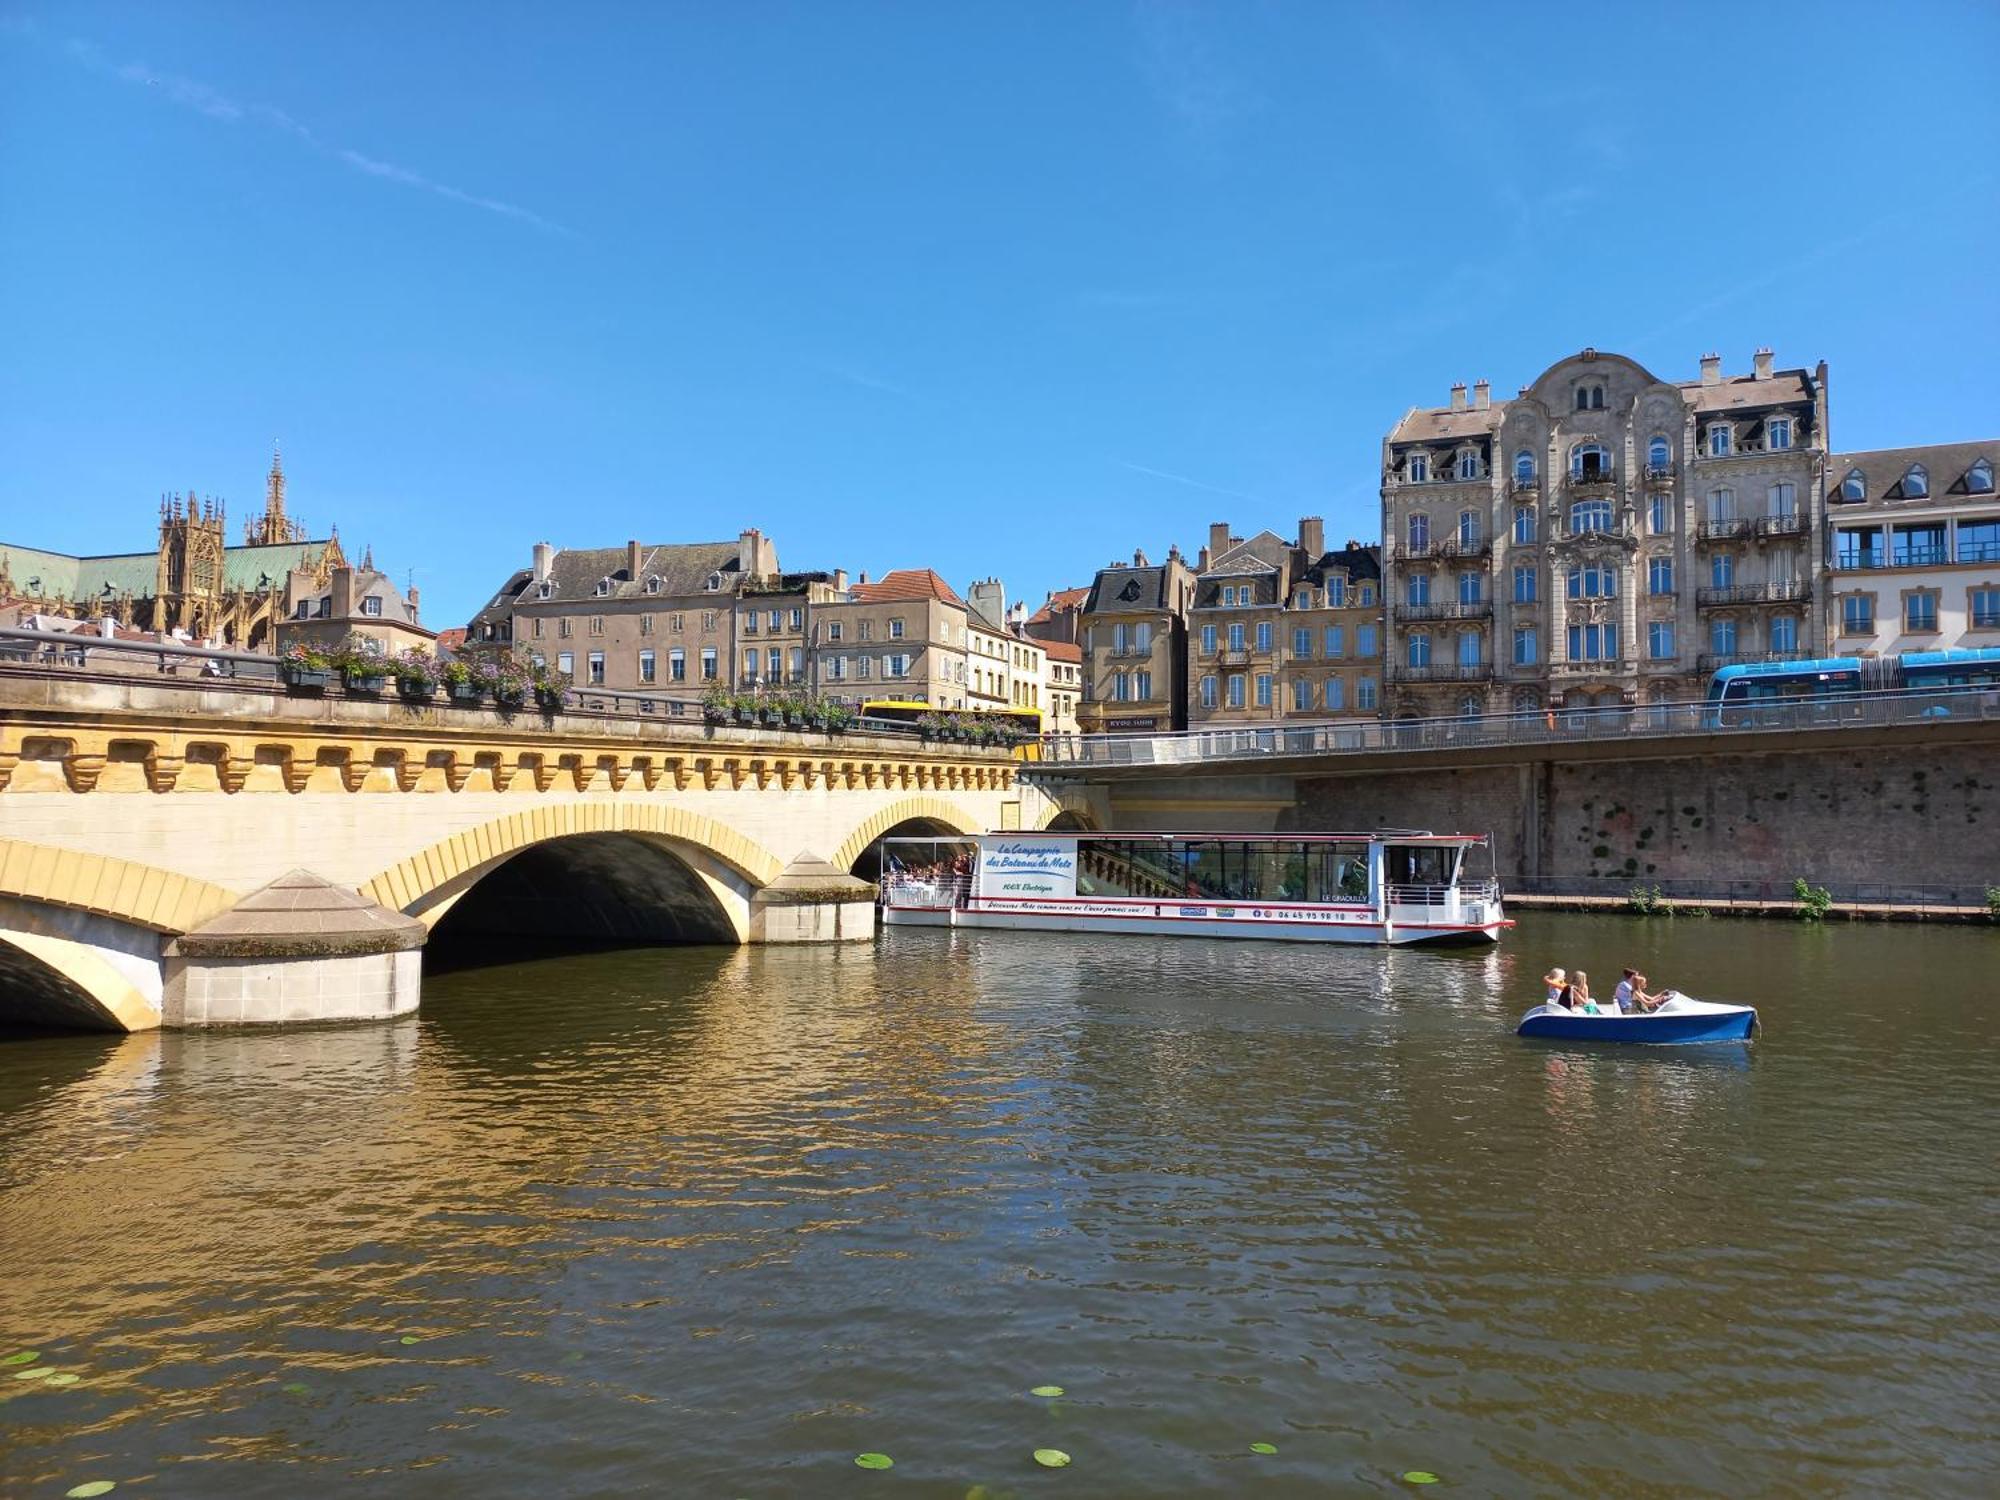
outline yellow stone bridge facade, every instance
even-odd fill
[[[1062,811],[1056,799],[1017,779],[1018,762],[998,750],[924,744],[909,737],[706,726],[696,715],[507,713],[369,699],[288,695],[275,685],[0,672],[0,1016],[109,1027],[349,1019],[405,1012],[416,1004],[422,946],[439,933],[479,941],[528,934],[617,941],[792,942],[872,938],[869,852],[885,834],[1045,827]]]

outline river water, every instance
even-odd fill
[[[400,1024],[319,1031],[13,1039],[0,1045],[0,1354],[39,1349],[33,1364],[0,1369],[0,1493],[48,1496],[99,1478],[134,1496],[283,1497],[328,1490],[396,1496],[1273,1496],[1407,1493],[1416,1470],[1461,1493],[1503,1495],[1993,1494],[2000,1468],[2000,1222],[1993,1193],[2000,1150],[2000,930],[1530,916],[1497,952],[1433,952],[902,930],[850,951],[677,949],[564,956],[429,976],[423,1013]],[[1601,992],[1634,957],[1657,981],[1762,1006],[1766,1031],[1751,1047],[1639,1050],[1525,1043],[1510,1028],[1551,961],[1591,969]],[[1038,1469],[1035,1448],[1069,1452],[1068,1469]],[[859,1452],[891,1454],[892,1471],[856,1469]],[[10,1377],[48,1365],[76,1383]]]

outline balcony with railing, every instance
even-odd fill
[[[1724,666],[1741,664],[1794,662],[1811,659],[1811,653],[1802,650],[1774,651],[1767,650],[1720,653],[1701,653],[1698,658],[1698,669],[1701,674],[1709,674]]]
[[[1645,468],[1645,478],[1648,483],[1661,483],[1673,481],[1678,472],[1676,464],[1669,462],[1664,464],[1647,464]]]
[[[1749,517],[1719,517],[1702,521],[1696,526],[1695,536],[1698,543],[1738,540],[1750,537],[1755,529],[1755,522]]]
[[[1568,478],[1568,489],[1575,496],[1608,495],[1616,489],[1618,481],[1614,469],[1589,469],[1579,472],[1572,472]]]
[[[1445,602],[1400,604],[1393,607],[1394,618],[1399,622],[1432,622],[1489,618],[1493,613],[1493,604],[1489,598],[1470,602],[1449,601]]]
[[[1805,536],[1811,531],[1810,520],[1806,515],[1795,513],[1788,515],[1770,515],[1757,519],[1755,530],[1758,536],[1767,538],[1780,539]]]
[[[1494,665],[1490,660],[1476,663],[1452,663],[1391,666],[1388,674],[1391,681],[1412,684],[1466,682],[1488,680],[1494,676]]]
[[[1558,521],[1549,526],[1550,541],[1560,543],[1571,543],[1595,539],[1636,543],[1639,535],[1636,524],[1622,518],[1604,526],[1592,525],[1574,527],[1567,521]]]
[[[1512,494],[1518,495],[1538,493],[1542,487],[1539,475],[1522,476],[1516,475],[1510,480],[1510,490]]]
[[[1768,580],[1763,582],[1704,587],[1697,590],[1696,602],[1699,607],[1714,607],[1735,605],[1797,603],[1809,601],[1812,596],[1811,583],[1800,580]]]
[[[1490,556],[1492,549],[1492,539],[1486,536],[1463,536],[1455,534],[1435,543],[1431,555],[1440,560],[1463,560]]]
[[[1628,675],[1637,671],[1636,657],[1586,658],[1551,661],[1548,665],[1548,672],[1553,677],[1571,678],[1580,677],[1598,677],[1612,675]]]

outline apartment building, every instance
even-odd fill
[[[1824,500],[1828,532],[1824,626],[1833,654],[1869,657],[1952,648],[2000,646],[2000,498],[1995,489],[1995,469],[2000,463],[2000,439],[1837,454],[1829,460]]]
[[[468,643],[514,643],[569,673],[579,685],[630,691],[697,692],[710,685],[729,682],[737,653],[737,602],[751,586],[776,586],[781,578],[775,544],[756,529],[746,529],[735,541],[648,545],[634,540],[615,548],[559,549],[544,541],[534,544],[531,567],[513,573],[467,625]]]
[[[1082,611],[1081,699],[1076,712],[1080,732],[1165,731],[1187,727],[1186,623],[1197,576],[1174,546],[1161,565],[1150,564],[1143,551],[1135,551],[1131,564],[1113,563],[1095,575]]]
[[[1336,553],[1326,550],[1321,517],[1301,518],[1296,539],[1286,540],[1267,530],[1247,540],[1231,535],[1227,523],[1215,523],[1198,561],[1194,600],[1188,617],[1189,726],[1309,719],[1372,718],[1380,714],[1380,551],[1352,541]]]
[[[1044,710],[1047,667],[1045,644],[1023,634],[1026,611],[1018,605],[1010,612],[1001,580],[989,577],[972,584],[968,590],[967,701],[972,710],[1017,709],[1040,711]]]
[[[811,646],[818,692],[857,701],[888,698],[928,703],[940,709],[968,709],[968,648],[969,614],[966,602],[932,569],[893,570],[871,584],[865,574],[848,589],[812,606]]]
[[[1079,727],[1078,712],[1082,694],[1082,648],[1073,642],[1056,639],[1042,641],[1045,662],[1044,727],[1048,733],[1076,733]]]
[[[1488,382],[1454,386],[1445,407],[1411,409],[1383,439],[1381,500],[1388,621],[1386,710],[1409,717],[1578,705],[1669,701],[1699,696],[1707,674],[1725,662],[1808,655],[1825,645],[1819,614],[1812,608],[1828,429],[1826,366],[1777,370],[1770,350],[1757,350],[1750,373],[1726,376],[1719,356],[1703,356],[1697,380],[1667,382],[1624,356],[1586,349],[1551,366],[1512,400],[1492,401]]]
[[[812,688],[814,681],[812,643],[816,609],[843,596],[847,586],[844,571],[789,574],[747,585],[735,603],[735,634],[738,645],[737,687],[747,691]]]

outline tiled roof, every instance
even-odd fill
[[[455,652],[463,647],[467,638],[468,631],[460,626],[438,631],[436,639],[436,648],[442,652]]]
[[[1835,507],[1859,508],[1862,502],[1843,502],[1840,497],[1843,482],[1850,471],[1860,469],[1866,484],[1867,502],[1912,500],[1902,490],[1910,466],[1920,464],[1925,468],[1929,501],[1972,496],[1967,480],[1970,469],[1982,457],[2000,474],[2000,438],[1982,441],[1914,446],[1830,455],[1827,466],[1828,504]],[[1983,503],[2000,504],[2000,496],[1988,493],[1979,497]]]
[[[1049,660],[1076,664],[1082,661],[1082,649],[1077,643],[1057,640],[1042,640],[1038,639],[1034,642],[1043,650]]]
[[[1031,616],[1028,623],[1032,624],[1049,622],[1057,610],[1077,610],[1083,607],[1090,591],[1086,586],[1054,591],[1042,607]]]
[[[1753,374],[1726,378],[1713,385],[1704,385],[1699,379],[1677,383],[1684,402],[1698,414],[1789,405],[1809,405],[1812,399],[1811,373],[1802,369],[1776,371],[1762,380]],[[1391,430],[1390,441],[1394,444],[1444,442],[1489,435],[1499,430],[1510,402],[1496,401],[1486,408],[1413,408]]]
[[[917,601],[934,599],[964,607],[964,602],[944,579],[930,568],[893,570],[875,582],[854,584],[850,592],[858,602],[871,603]]]
[[[1102,613],[1153,610],[1168,607],[1166,597],[1168,570],[1165,566],[1121,566],[1102,570],[1097,574],[1089,591],[1085,608],[1087,613]]]

